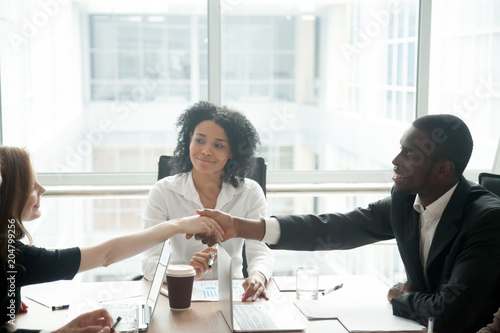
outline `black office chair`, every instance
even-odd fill
[[[478,180],[479,184],[491,192],[497,195],[498,196],[500,196],[500,176],[499,174],[495,174],[483,172],[479,174]]]
[[[267,165],[262,157],[256,157],[254,160],[255,164],[254,169],[252,174],[249,178],[257,182],[261,187],[266,197],[266,183]],[[158,176],[158,180],[173,174],[169,163],[172,157],[165,155],[161,155],[159,161]],[[245,245],[244,243],[242,256],[243,258],[243,269],[242,269],[244,277],[248,277],[247,266],[247,261],[246,256]]]

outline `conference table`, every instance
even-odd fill
[[[135,281],[91,282],[86,283],[67,281],[62,281],[22,287],[22,299],[29,307],[27,313],[17,315],[15,320],[16,328],[41,329],[54,330],[64,325],[68,320],[79,314],[96,308],[97,300],[136,299],[140,298],[144,299],[149,291],[150,281]],[[231,332],[220,311],[218,302],[192,302],[190,309],[183,311],[171,311],[168,298],[161,293],[148,331],[149,333],[182,332],[224,333]],[[287,312],[290,316],[299,320],[305,324],[307,333],[344,333],[349,332],[340,321],[335,319],[321,320],[307,320],[294,304],[296,297],[295,291],[283,291],[283,282],[280,282],[282,291],[276,281],[272,279],[269,284],[268,289],[269,301],[259,300],[258,302]],[[61,304],[71,304],[70,309],[52,311],[46,304],[56,305]],[[355,284],[363,283],[364,276],[358,281],[354,278],[347,278]]]

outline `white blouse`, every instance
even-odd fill
[[[149,192],[143,219],[145,229],[167,220],[195,215],[195,210],[203,208],[199,195],[194,186],[191,172],[163,178],[157,182]],[[215,209],[240,217],[255,219],[267,216],[267,202],[261,187],[258,183],[250,179],[245,179],[244,183],[237,188],[227,183],[223,183],[221,191],[218,197]],[[264,274],[268,280],[272,275],[274,260],[271,251],[263,242],[234,238],[223,243],[224,247],[233,259],[233,278],[243,278],[242,267],[242,249],[244,241],[246,245],[247,269],[249,274],[258,271]],[[194,238],[187,240],[184,234],[178,234],[169,239],[172,252],[170,264],[189,264],[193,254],[206,248],[207,246]],[[147,251],[142,263],[144,277],[150,281],[153,277],[162,246],[158,245]],[[208,279],[217,279],[217,263],[203,278]]]

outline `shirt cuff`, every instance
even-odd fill
[[[270,245],[274,245],[278,243],[280,238],[281,232],[280,224],[279,223],[277,219],[273,217],[268,217],[270,218],[261,218],[261,220],[264,220],[266,225],[266,231],[264,237],[262,241]]]

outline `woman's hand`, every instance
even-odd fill
[[[244,281],[242,285],[246,292],[242,296],[242,301],[249,299],[253,301],[257,300],[258,297],[263,297],[267,300],[269,299],[267,295],[266,284],[266,278],[260,271],[255,271]]]
[[[217,249],[212,247],[208,247],[202,251],[194,253],[191,259],[189,264],[195,268],[196,273],[195,280],[199,280],[207,271],[212,270],[212,267],[209,267],[209,262],[212,257],[212,253],[214,254],[214,258],[213,263],[211,261],[211,265],[216,262],[217,258]]]
[[[224,229],[213,219],[209,217],[203,216],[195,215],[192,216],[174,220],[174,221],[180,229],[180,233],[185,233],[187,239],[190,239],[193,235],[198,234],[204,234],[205,236],[209,236],[213,235],[219,243],[224,239]]]
[[[28,307],[25,303],[21,301],[19,312],[20,313],[26,313],[28,311]]]
[[[104,309],[100,309],[85,313],[79,316],[59,329],[52,333],[80,333],[84,332],[89,333],[93,332],[98,333],[110,333],[110,328],[113,324],[111,315]],[[114,330],[115,333],[119,331]]]

